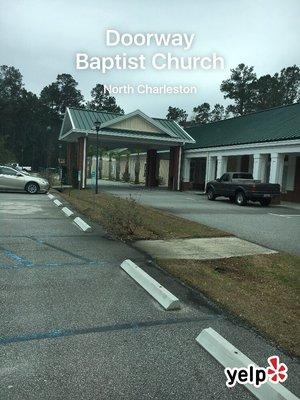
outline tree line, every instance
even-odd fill
[[[101,84],[97,84],[91,91],[91,101],[85,101],[76,81],[70,74],[59,74],[54,82],[44,87],[39,96],[25,89],[22,75],[19,70],[12,66],[1,65],[0,70],[0,163],[18,162],[22,165],[29,165],[36,170],[40,167],[54,167],[58,166],[58,160],[61,150],[59,146],[58,138],[65,110],[69,106],[81,108],[87,107],[93,110],[104,110],[123,114],[125,112],[117,105],[116,100]]]
[[[188,119],[188,112],[181,108],[169,106],[166,118],[177,121],[182,126],[188,126],[218,121],[232,117],[235,117],[270,108],[291,104],[300,101],[300,68],[295,65],[283,69],[278,73],[264,75],[258,78],[253,66],[249,67],[244,64],[239,64],[235,69],[231,69],[231,75],[229,79],[222,81],[220,90],[223,94],[225,99],[230,99],[233,103],[225,107],[220,104],[216,104],[212,107],[207,101],[193,108],[192,118]]]
[[[0,164],[14,161],[24,165],[29,165],[36,169],[43,167],[57,166],[60,149],[59,148],[58,137],[64,113],[67,106],[82,108],[88,108],[96,111],[103,110],[123,114],[124,110],[118,105],[115,98],[106,90],[102,84],[97,84],[91,91],[91,101],[85,101],[76,81],[69,73],[58,74],[56,80],[43,88],[38,96],[25,88],[21,72],[13,66],[1,65],[0,73]],[[220,104],[216,104],[212,107],[206,102],[194,107],[192,116],[189,120],[187,110],[169,106],[166,118],[174,120],[183,126],[219,121],[234,116],[238,116],[268,108],[294,103],[300,100],[300,69],[295,65],[283,69],[272,76],[268,74],[258,78],[253,68],[240,63],[236,68],[231,70],[231,77],[221,83],[220,89],[226,99],[232,100],[232,104],[225,107]]]

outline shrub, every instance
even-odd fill
[[[108,206],[103,209],[102,218],[104,224],[107,230],[113,234],[117,238],[125,241],[129,240],[133,240],[137,235],[137,231],[141,225],[142,219],[138,207],[137,202],[131,197],[126,199],[126,201],[119,201],[111,202]]]

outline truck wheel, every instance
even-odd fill
[[[213,188],[209,188],[207,192],[207,196],[208,200],[212,201],[215,200],[216,197],[214,192]]]
[[[271,199],[269,198],[265,198],[263,199],[262,199],[259,201],[262,207],[266,207],[270,205],[271,201]]]
[[[242,191],[238,191],[235,196],[235,201],[237,205],[241,206],[245,206],[247,204],[247,200],[245,195]]]

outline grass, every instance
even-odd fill
[[[211,260],[173,260],[160,259],[156,262],[172,275],[203,293],[224,308],[245,320],[279,345],[286,349],[293,355],[300,355],[299,330],[299,274],[300,258],[289,254],[280,253],[268,255],[258,255]],[[129,241],[148,239],[200,238],[230,236],[228,233],[157,210],[151,207],[140,205],[131,199],[124,199],[102,192],[95,196],[91,190],[72,190],[61,195],[83,214],[102,225],[113,236],[122,240]]]
[[[299,308],[299,277],[300,257],[283,253],[267,255],[258,255],[212,260],[157,260],[158,264],[172,275],[178,278],[187,284],[199,290],[224,308],[248,322],[271,339],[294,355],[300,355],[299,319],[300,315]]]
[[[93,191],[88,189],[84,190],[78,190],[74,189],[69,192],[63,192],[62,196],[74,206],[79,211],[93,220],[102,224],[107,231],[114,236],[122,240],[129,241],[153,239],[197,238],[232,236],[223,231],[194,222],[154,209],[151,207],[138,204],[133,199],[123,199],[105,192],[101,192],[97,195],[94,195]]]

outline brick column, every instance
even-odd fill
[[[172,147],[170,147],[170,155],[169,168],[169,172],[168,189],[171,190],[179,190],[179,184],[180,184],[179,180],[180,166],[181,150],[180,146]]]
[[[152,149],[147,151],[146,170],[146,187],[157,187],[158,185],[158,179],[157,175],[158,169],[158,157],[156,149]]]
[[[77,187],[77,160],[76,147],[76,143],[67,143],[67,176],[68,184],[74,186],[72,187]]]

